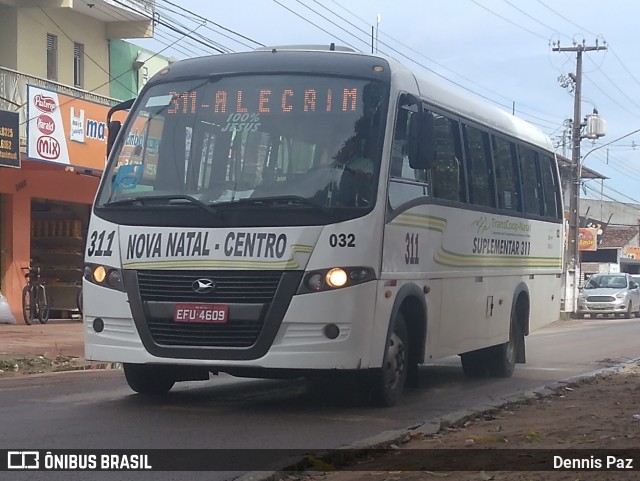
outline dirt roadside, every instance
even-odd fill
[[[563,455],[561,450],[584,450],[587,458],[601,449],[625,450],[630,449],[640,450],[640,365],[630,364],[620,369],[606,371],[593,377],[580,379],[566,384],[545,395],[505,405],[498,409],[482,413],[453,425],[443,427],[435,434],[417,434],[409,435],[392,447],[391,453],[360,462],[344,470],[329,472],[335,467],[317,460],[313,463],[320,472],[280,475],[271,478],[287,481],[307,480],[316,481],[410,481],[443,479],[449,481],[508,481],[591,481],[640,479],[640,454],[634,457],[634,471],[628,472],[620,470],[598,471],[573,470],[561,471],[494,471],[482,469],[471,471],[407,471],[406,449],[419,449],[418,456],[431,456],[426,450],[452,450],[464,457],[466,451],[476,453],[478,449],[487,450],[487,462],[491,456],[501,456],[499,449],[530,450],[553,450],[553,454]]]

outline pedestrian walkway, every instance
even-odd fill
[[[61,357],[72,357],[84,360],[83,322],[79,320],[52,320],[45,324],[35,324],[31,325],[21,324],[0,324],[0,359],[9,359],[30,356],[43,356],[50,359]]]

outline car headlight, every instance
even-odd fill
[[[623,291],[623,292],[618,293],[614,296],[619,299],[623,299],[627,297],[628,293],[627,291]]]

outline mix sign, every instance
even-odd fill
[[[28,85],[28,101],[27,158],[59,163],[72,166],[103,170],[105,165],[107,132],[106,117],[110,107],[80,99],[53,91],[34,86]]]

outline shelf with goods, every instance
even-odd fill
[[[31,235],[31,255],[34,265],[40,266],[42,279],[46,287],[51,309],[63,311],[77,310],[77,293],[81,286],[85,240],[82,220],[73,217],[72,213],[33,213],[32,218]]]

